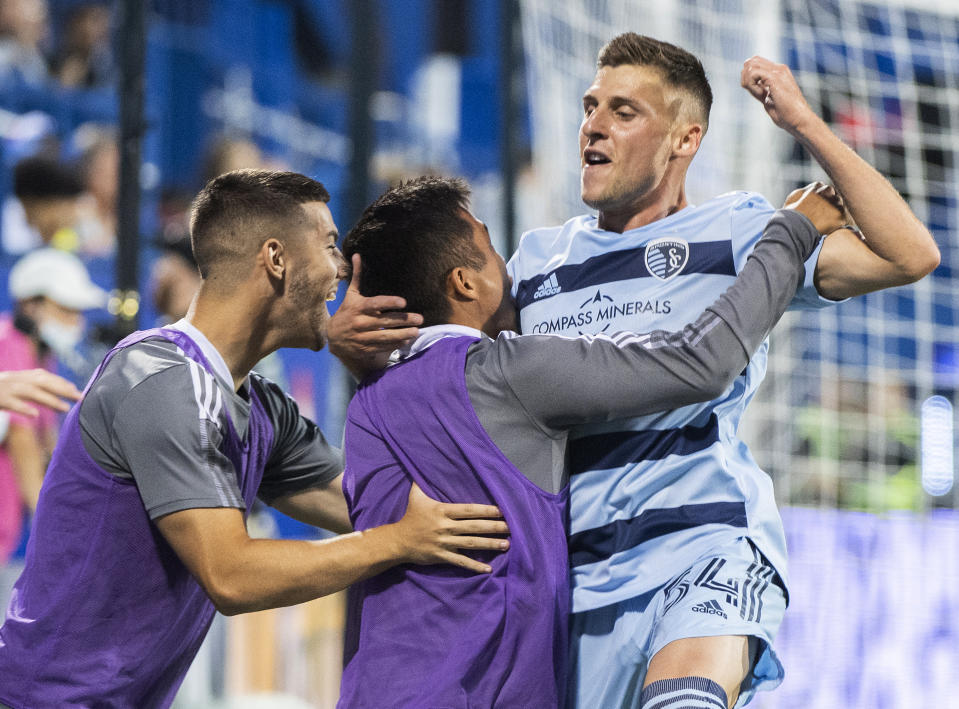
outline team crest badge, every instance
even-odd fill
[[[686,241],[669,237],[655,240],[647,244],[645,251],[645,264],[650,274],[661,280],[667,280],[681,273],[687,264],[689,257],[689,247]]]

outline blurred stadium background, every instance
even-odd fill
[[[333,196],[331,208],[343,233],[371,197],[396,178],[427,172],[463,175],[473,184],[473,207],[506,255],[523,230],[580,214],[576,137],[582,92],[592,79],[596,50],[611,37],[627,28],[677,43],[702,58],[716,95],[709,134],[690,172],[692,202],[733,189],[756,190],[778,204],[792,188],[823,176],[819,169],[738,85],[743,60],[756,53],[790,64],[809,101],[843,138],[890,179],[937,238],[944,260],[934,274],[918,284],[848,302],[821,313],[789,315],[773,335],[768,375],[742,426],[755,456],[775,480],[791,549],[792,602],[780,638],[788,678],[781,689],[752,703],[760,708],[959,707],[953,685],[959,658],[959,520],[956,488],[951,488],[954,422],[920,438],[920,406],[935,394],[954,404],[959,383],[959,300],[953,271],[959,264],[959,11],[955,0],[230,0],[164,0],[92,3],[85,0],[0,0],[0,9],[46,13],[41,47],[51,57],[70,42],[78,13],[93,5],[106,10],[107,38],[96,47],[94,69],[78,82],[60,61],[55,75],[39,79],[0,69],[0,199],[4,200],[0,281],[29,243],[12,189],[13,166],[24,157],[53,148],[65,165],[89,157],[90,135],[118,135],[122,155],[133,161],[142,127],[141,165],[124,169],[126,199],[140,188],[131,229],[120,224],[120,249],[100,245],[83,253],[98,283],[118,290],[119,328],[153,326],[161,316],[151,296],[162,256],[182,235],[183,207],[225,144],[255,150],[234,159],[285,166],[323,180]],[[218,623],[178,699],[178,707],[333,706],[338,682],[342,597]],[[327,353],[288,352],[280,356],[290,390],[333,440],[339,439],[350,385]],[[143,121],[128,110],[139,86],[134,71],[125,100],[115,87],[136,60],[136,47],[145,49]],[[276,515],[260,514],[261,533],[303,536],[311,532]],[[105,313],[91,315],[109,341],[114,319]],[[145,41],[137,40],[137,11],[144,11]],[[9,295],[1,288],[0,310],[9,309]]]

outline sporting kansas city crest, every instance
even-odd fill
[[[648,270],[652,275],[661,280],[667,280],[679,274],[684,268],[688,262],[689,256],[689,247],[687,242],[681,239],[665,237],[655,240],[647,244],[645,251],[645,264]]]

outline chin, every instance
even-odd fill
[[[605,200],[603,200],[602,195],[590,190],[585,187],[581,187],[581,201],[589,207],[593,209],[601,209]]]

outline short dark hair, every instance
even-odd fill
[[[343,253],[348,263],[354,253],[360,254],[362,261],[360,291],[364,296],[391,295],[403,297],[407,302],[407,310],[423,315],[425,326],[444,323],[450,314],[445,287],[446,277],[456,267],[466,267],[478,270],[486,264],[486,257],[476,248],[469,223],[464,219],[463,212],[468,209],[469,189],[464,181],[454,178],[423,176],[402,183],[388,190],[366,209],[344,240]]]
[[[668,84],[689,93],[699,105],[701,115],[707,126],[713,98],[711,89],[702,64],[693,54],[675,45],[633,32],[626,32],[613,38],[599,52],[597,64],[599,68],[626,65],[649,66],[659,70]]]
[[[311,202],[329,202],[330,195],[322,184],[306,176],[292,172],[257,170],[236,170],[211,179],[192,202],[190,232],[193,253],[202,278],[208,278],[211,271],[222,265],[234,264],[251,257],[269,236],[295,236],[306,224],[307,216],[301,205]]]
[[[21,200],[28,199],[51,199],[76,197],[84,191],[84,185],[77,171],[53,158],[40,155],[25,158],[15,165],[13,173],[13,190],[16,197]]]

